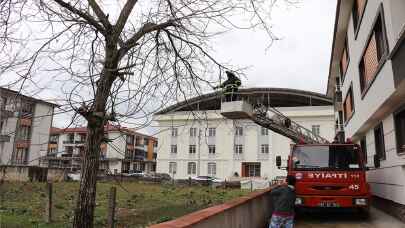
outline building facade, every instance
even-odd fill
[[[333,46],[332,51],[327,95],[335,100],[336,134],[342,138],[349,137],[361,145],[369,166],[374,166],[374,160],[380,160],[375,163],[378,166],[366,173],[374,195],[397,208],[401,206],[404,214],[405,212],[405,79],[405,0],[356,0],[354,1],[338,1]]]
[[[0,165],[27,165],[34,166],[39,164],[39,158],[47,154],[47,142],[49,138],[50,129],[52,124],[54,109],[57,105],[45,101],[22,95],[18,92],[2,88],[0,88]]]
[[[155,172],[156,168],[156,152],[157,140],[153,137],[138,133],[131,129],[117,126],[107,125],[105,128],[105,137],[108,142],[101,145],[100,164],[99,168],[101,172],[112,174],[127,173],[134,170],[147,172],[145,173]],[[77,128],[65,128],[67,129],[52,128],[48,146],[48,154],[41,159],[41,165],[47,167],[53,167],[64,168],[74,172],[80,170],[81,160],[84,152],[87,133],[86,127],[79,127]]]
[[[180,103],[158,113],[154,119],[158,123],[160,131],[158,135],[159,145],[159,150],[157,162],[157,172],[168,173],[176,179],[184,179],[195,176],[213,176],[223,179],[227,179],[235,177],[258,178],[265,178],[272,179],[286,175],[286,171],[277,169],[275,162],[275,157],[280,154],[283,159],[287,160],[292,142],[291,140],[262,127],[247,119],[241,119],[233,120],[224,118],[220,113],[220,94],[213,93],[191,99],[185,104]],[[324,95],[295,90],[267,88],[258,88],[240,90],[254,102],[269,98],[273,104],[277,105],[277,109],[292,120],[330,140],[334,138],[334,116],[332,102]]]

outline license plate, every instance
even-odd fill
[[[335,202],[320,202],[319,205],[321,207],[340,207],[338,206],[340,205]]]

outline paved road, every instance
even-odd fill
[[[405,224],[401,222],[395,218],[379,210],[372,208],[369,219],[363,219],[359,218],[355,212],[325,212],[319,211],[299,213],[297,219],[296,228],[405,228]]]

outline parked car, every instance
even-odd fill
[[[76,181],[80,181],[81,175],[81,173],[79,172],[75,173],[69,173],[67,174],[68,180]]]
[[[155,178],[163,180],[171,180],[171,176],[169,174],[165,173],[151,173],[153,174],[149,174],[154,178]]]
[[[200,182],[205,182],[220,183],[224,182],[223,180],[215,177],[207,176],[198,176],[194,177],[191,177],[192,180]]]
[[[139,170],[130,170],[128,174],[125,175],[128,176],[132,176],[139,177],[143,177],[147,174],[143,171]]]

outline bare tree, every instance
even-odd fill
[[[216,81],[223,70],[232,68],[221,63],[211,55],[213,48],[210,44],[212,38],[231,29],[262,29],[268,34],[270,43],[276,38],[271,31],[271,9],[277,0],[155,0],[151,1],[123,0],[98,1],[94,0],[2,0],[0,4],[0,66],[0,76],[7,77],[8,84],[12,85],[62,91],[61,104],[64,110],[70,109],[74,111],[74,118],[80,117],[87,122],[88,135],[81,170],[82,174],[73,224],[74,227],[93,227],[93,220],[96,191],[96,180],[99,163],[100,145],[107,140],[104,137],[104,127],[108,122],[120,124],[147,118],[158,109],[180,98],[185,99],[193,94],[199,93]]]

